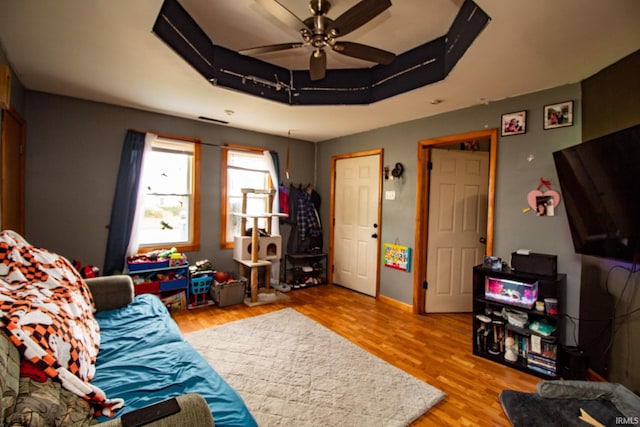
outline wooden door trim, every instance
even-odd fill
[[[12,106],[8,109],[2,109],[2,116],[0,142],[2,155],[0,156],[4,164],[6,146],[7,118],[9,115],[20,127],[20,160],[19,169],[20,167],[19,188],[20,199],[19,206],[19,230],[13,230],[22,235],[25,235],[25,161],[26,139],[26,122],[17,111]],[[3,163],[2,171],[2,180],[4,183],[6,179],[5,172],[6,169]],[[2,194],[0,194],[0,209],[3,209],[1,201]],[[0,227],[2,224],[2,219],[0,216]],[[0,192],[3,190],[0,187]],[[3,225],[1,228],[5,228]]]
[[[487,231],[486,254],[490,256],[493,252],[496,164],[497,154],[497,128],[489,129],[422,140],[418,142],[418,155],[416,193],[415,255],[415,262],[413,290],[413,312],[417,314],[425,314],[425,297],[426,293],[423,284],[426,277],[426,264],[428,241],[428,234],[427,230],[429,209],[428,203],[429,199],[429,184],[428,163],[430,159],[430,149],[433,147],[477,140],[490,140],[488,199],[487,214]]]
[[[378,170],[379,178],[379,188],[377,220],[378,228],[378,236],[381,236],[381,214],[382,182],[383,156],[384,150],[383,148],[369,150],[332,156],[331,175],[330,219],[329,224],[329,248],[328,252],[329,272],[328,283],[333,284],[334,262],[335,202],[336,178],[336,165],[337,161],[366,156],[379,155],[379,165]],[[376,262],[376,286],[375,294],[377,299],[379,295],[380,262]],[[377,238],[377,260],[380,256],[380,237]]]

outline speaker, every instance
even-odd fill
[[[559,366],[558,373],[564,380],[585,380],[587,376],[587,372],[589,363],[589,359],[586,353],[578,347],[566,346],[561,346],[559,355],[558,356],[558,360]]]
[[[518,254],[517,252],[513,252],[511,256],[511,267],[516,272],[523,273],[527,273],[552,277],[557,277],[557,256],[555,255],[534,253],[524,254]]]

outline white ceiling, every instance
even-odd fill
[[[200,115],[230,122],[229,126],[310,141],[321,141],[583,80],[640,48],[640,0],[475,0],[492,19],[445,80],[371,105],[349,106],[290,106],[211,85],[150,31],[163,0],[0,0],[0,45],[21,82],[29,89],[195,119]],[[394,0],[393,6],[364,26],[341,39],[370,45],[399,54],[445,34],[463,0]],[[210,37],[214,44],[236,50],[270,44],[300,41],[298,33],[285,27],[262,10],[254,0],[181,0],[180,2]],[[307,69],[309,52],[304,48],[286,52],[262,55],[261,59],[292,69]],[[330,51],[328,68],[368,67],[375,64],[357,61]],[[309,17],[308,0],[279,0],[282,4],[302,19]],[[358,0],[333,0],[328,16],[335,19]]]

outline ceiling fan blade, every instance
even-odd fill
[[[239,53],[245,55],[255,55],[259,54],[279,51],[298,48],[305,46],[305,43],[297,42],[292,42],[290,43],[286,43],[269,45],[240,50]]]
[[[332,47],[333,50],[341,54],[352,57],[386,65],[394,61],[396,55],[390,52],[381,49],[357,43],[349,42],[337,42]]]
[[[299,32],[304,29],[308,29],[307,25],[294,14],[289,10],[281,4],[275,0],[256,0],[256,2],[272,15],[289,27]]]
[[[335,37],[341,37],[355,30],[368,22],[387,9],[392,5],[390,0],[362,0],[338,17],[331,23],[327,27],[327,33]]]
[[[326,71],[326,63],[327,61],[326,56],[326,52],[322,49],[317,49],[311,54],[310,61],[310,78],[312,81],[321,80],[325,77]]]

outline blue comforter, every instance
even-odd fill
[[[125,406],[116,416],[168,398],[191,392],[201,394],[207,401],[217,426],[256,426],[257,424],[237,392],[227,384],[199,353],[183,339],[181,332],[158,297],[148,294],[136,296],[131,304],[123,308],[97,313],[96,318],[100,326],[101,342],[96,364],[96,374],[92,383],[103,390],[109,398],[124,398]]]

